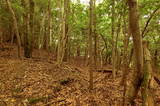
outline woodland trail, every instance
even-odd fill
[[[47,53],[42,54],[40,58],[27,59],[25,58],[21,60],[16,58],[14,54],[16,51],[14,46],[12,47],[9,46],[5,48],[13,48],[11,49],[1,50],[0,53],[0,106],[58,106],[75,106],[79,104],[82,106],[119,106],[122,102],[123,86],[120,84],[122,76],[120,71],[117,75],[117,77],[114,81],[112,78],[111,73],[105,72],[100,72],[98,71],[94,72],[94,89],[92,93],[88,92],[88,74],[87,67],[80,67],[76,65],[67,63],[63,64],[60,68],[56,67],[54,61],[52,63],[51,59],[44,58]],[[155,99],[158,106],[160,105],[160,95],[155,95]],[[160,87],[156,86],[155,90],[156,94],[160,94]],[[142,101],[139,96],[137,100],[137,104],[141,104]]]

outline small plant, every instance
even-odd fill
[[[70,78],[65,78],[67,79],[63,79],[59,81],[61,85],[65,85],[69,83],[71,80]]]
[[[20,88],[17,88],[13,89],[13,92],[19,93],[23,91],[23,89],[19,87]]]
[[[47,98],[45,97],[42,97],[38,98],[29,98],[28,100],[29,104],[34,104]]]

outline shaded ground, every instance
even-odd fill
[[[48,53],[41,51],[35,51],[33,55],[34,55],[34,59],[23,59],[21,60],[16,58],[16,48],[9,45],[5,47],[11,49],[0,50],[0,106],[75,106],[79,104],[82,106],[119,106],[122,102],[123,87],[120,85],[121,77],[121,70],[119,72],[116,79],[112,81],[111,73],[98,72],[94,72],[94,88],[93,93],[88,93],[88,74],[87,67],[78,67],[77,65],[69,64],[65,64],[60,68],[56,67],[54,61],[51,60],[55,57],[50,54],[48,59]],[[154,93],[157,106],[160,106],[160,91],[160,87],[157,85],[155,85]],[[137,105],[141,103],[141,99],[137,98]]]

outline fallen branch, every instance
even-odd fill
[[[54,103],[57,103],[65,101],[67,99],[60,99],[62,100],[52,101],[44,105],[45,106],[49,106]]]
[[[97,69],[94,71],[99,72],[108,73],[112,73],[112,69],[100,68],[101,69]]]

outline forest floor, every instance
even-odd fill
[[[76,62],[68,63],[64,63],[61,67],[57,67],[54,60],[54,56],[42,50],[40,51],[34,50],[32,59],[22,58],[24,59],[18,59],[17,56],[16,47],[6,43],[4,48],[0,48],[0,106],[121,106],[123,94],[123,87],[121,84],[122,75],[122,71],[118,70],[117,76],[114,81],[110,72],[94,72],[94,88],[91,94],[88,89],[88,79],[89,81],[88,72],[88,68],[78,64],[78,59]],[[154,92],[154,96],[157,106],[160,106],[160,86],[155,84]],[[142,101],[139,95],[136,100],[138,106],[140,105]],[[109,66],[105,66],[110,69],[112,67],[108,65]]]

